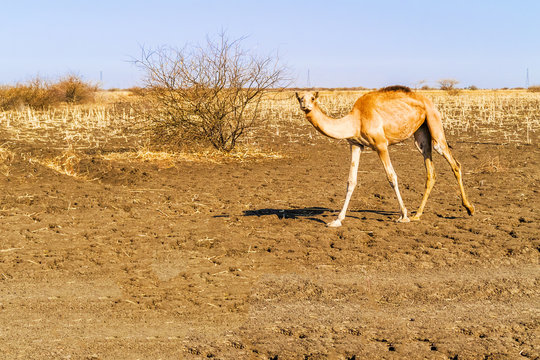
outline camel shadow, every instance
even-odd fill
[[[314,221],[324,223],[321,219],[315,218],[314,216],[322,215],[326,212],[334,212],[336,211],[327,208],[319,207],[306,207],[308,208],[292,209],[268,209],[247,210],[243,212],[245,216],[255,216],[259,217],[264,216],[270,216],[274,215],[281,219],[294,219],[305,218]]]
[[[264,216],[276,216],[280,219],[297,219],[302,218],[321,223],[326,223],[321,219],[314,217],[327,213],[335,214],[339,211],[323,207],[306,207],[308,208],[292,209],[269,209],[271,208],[252,210],[247,210],[243,211],[243,216],[255,216],[259,217]],[[371,213],[386,216],[393,216],[399,213],[395,211],[373,210],[350,210],[347,216],[349,218],[359,219],[359,217],[351,214],[353,213]]]

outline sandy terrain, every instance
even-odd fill
[[[65,176],[29,158],[56,155],[47,145],[12,141],[6,146],[14,154],[5,159],[0,177],[0,352],[5,359],[349,359],[378,358],[489,359],[539,358],[540,354],[540,229],[540,150],[538,146],[461,141],[448,135],[455,156],[463,164],[465,185],[478,213],[470,218],[461,206],[457,185],[448,165],[435,153],[437,180],[421,222],[397,224],[398,206],[375,152],[362,153],[358,186],[342,229],[326,228],[324,224],[334,218],[342,205],[349,163],[348,144],[324,139],[305,126],[295,129],[306,141],[292,142],[287,134],[265,136],[264,148],[282,154],[282,159],[210,162],[108,161],[88,151],[77,166],[80,177]],[[390,149],[406,206],[413,213],[422,198],[425,174],[421,156],[410,141]]]

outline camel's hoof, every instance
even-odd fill
[[[342,226],[342,224],[340,220],[337,219],[327,224],[327,227],[338,227]]]
[[[420,221],[420,219],[421,215],[416,214],[409,219],[412,221]]]
[[[396,221],[396,222],[401,223],[406,223],[410,222],[410,219],[407,217],[401,217],[397,220]]]

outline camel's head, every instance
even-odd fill
[[[306,92],[299,94],[296,91],[296,97],[299,102],[301,108],[306,114],[310,112],[313,108],[315,104],[318,97],[318,92]]]

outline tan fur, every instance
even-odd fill
[[[391,163],[388,151],[388,146],[405,140],[414,135],[416,146],[423,155],[427,174],[426,188],[422,203],[412,220],[419,220],[435,181],[435,175],[431,155],[433,146],[450,164],[457,180],[461,193],[463,205],[471,216],[474,212],[474,208],[468,200],[463,187],[461,167],[452,155],[446,141],[440,115],[430,100],[423,96],[404,87],[394,86],[365,94],[356,101],[350,113],[339,119],[333,119],[327,116],[320,108],[317,103],[318,93],[306,92],[300,95],[296,93],[297,98],[309,122],[320,132],[326,136],[337,139],[347,139],[351,146],[351,166],[344,207],[336,220],[327,225],[332,226],[340,226],[345,214],[356,183],[358,166],[361,150],[367,146],[377,151],[385,169],[389,182],[394,189],[400,206],[401,215],[398,222],[408,222],[407,210],[404,205],[398,188],[397,177]]]

